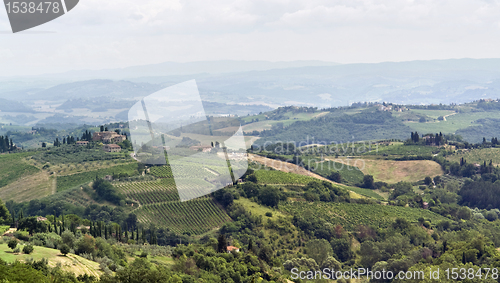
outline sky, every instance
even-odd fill
[[[5,9],[0,8],[0,76],[27,75],[85,69],[101,69],[160,63],[167,61],[182,62],[224,60],[254,60],[277,61],[316,60],[343,63],[363,63],[460,58],[500,58],[500,0],[330,0],[253,0],[223,1],[189,0],[80,0],[79,4],[67,14],[51,22],[24,32],[12,34]]]

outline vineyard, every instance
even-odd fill
[[[331,175],[332,172],[339,172],[342,177],[347,183],[352,185],[362,183],[364,175],[357,167],[346,164],[332,160],[327,160],[321,161],[321,157],[302,157],[303,165],[308,167],[310,171],[326,178]]]
[[[255,175],[257,178],[258,183],[265,184],[288,184],[305,185],[310,182],[314,182],[319,180],[312,177],[296,174],[273,170],[256,170]]]
[[[388,227],[397,218],[404,218],[411,222],[418,222],[418,218],[422,217],[430,222],[434,225],[443,220],[448,220],[448,219],[430,211],[416,208],[384,205],[371,205],[351,203],[320,203],[290,202],[280,206],[280,210],[288,213],[292,215],[297,215],[307,219],[322,219],[334,225],[340,225],[349,231],[354,231],[360,225],[380,227]]]
[[[174,176],[177,178],[189,178],[193,176],[193,172],[196,172],[196,178],[201,179],[205,178],[208,179],[212,179],[222,175],[229,174],[228,166],[223,167],[221,166],[212,165],[204,166],[200,164],[185,162],[184,164],[176,165],[175,170],[176,175]],[[161,178],[173,178],[172,170],[170,166],[166,165],[167,166],[155,166],[150,168],[150,174],[156,177]]]
[[[142,182],[131,182],[117,183],[113,186],[118,189],[119,192],[123,193],[126,197],[136,201],[143,205],[156,203],[170,201],[175,201],[179,200],[174,180],[172,179],[164,179],[160,181]]]
[[[145,205],[135,211],[140,222],[145,223],[153,223],[159,226],[167,228],[177,233],[200,234],[204,233],[219,227],[231,220],[224,210],[217,206],[215,202],[210,198],[201,198],[184,202],[167,202]]]

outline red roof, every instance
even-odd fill
[[[107,147],[116,148],[122,148],[118,145],[114,144],[110,144],[106,146],[109,146]]]
[[[234,246],[228,246],[227,249],[229,251],[238,250],[240,249]]]

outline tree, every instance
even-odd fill
[[[79,254],[85,253],[89,254],[93,254],[93,253],[95,249],[95,239],[89,235],[85,235],[79,239],[76,243],[76,252]]]
[[[227,251],[227,242],[226,237],[222,234],[220,234],[218,238],[218,245],[217,252],[222,253]]]
[[[18,243],[16,238],[11,238],[8,242],[8,244],[7,244],[10,249],[14,250],[17,246]]]
[[[129,215],[128,213],[127,219],[125,221],[128,226],[129,227],[133,230],[134,230],[137,224],[137,217],[134,213],[130,213]]]
[[[6,224],[10,222],[11,218],[11,216],[7,208],[4,203],[0,200],[0,222]]]
[[[70,252],[70,247],[66,244],[62,244],[59,249],[61,253],[65,256]]]
[[[306,247],[307,255],[312,258],[321,266],[326,259],[334,253],[330,244],[327,240],[323,239],[315,239],[307,242]]]
[[[104,127],[102,124],[100,127],[100,132],[104,132]]]
[[[428,177],[425,177],[424,181],[425,185],[429,186],[432,182],[432,181],[431,177],[427,176]]]
[[[47,146],[45,142],[42,142],[42,143],[41,147],[43,148],[47,148],[45,147]]]
[[[27,245],[25,245],[23,249],[23,253],[26,254],[31,254],[34,250],[34,249],[33,245],[29,244]]]
[[[363,178],[363,186],[364,188],[373,189],[374,187],[374,179],[372,175],[365,175]]]
[[[71,232],[67,230],[62,233],[61,237],[63,244],[65,244],[69,246],[71,249],[74,245],[75,239],[75,235]]]
[[[335,182],[340,183],[343,181],[342,178],[342,177],[340,173],[336,171],[333,172],[328,176],[328,180],[329,179]]]
[[[278,190],[278,189],[270,187],[266,187],[261,190],[261,191],[259,195],[259,200],[260,200],[262,204],[267,205],[265,206],[275,207],[278,205],[280,198],[280,194]]]
[[[247,250],[250,252],[253,252],[254,247],[253,244],[253,240],[251,239],[249,239],[248,246]]]
[[[37,217],[29,217],[19,220],[18,230],[27,230],[31,236],[35,233],[43,233],[47,231],[48,230],[47,226],[45,222],[39,221],[37,221]]]
[[[260,250],[258,256],[261,260],[263,260],[268,263],[270,263],[273,257],[273,253],[272,249],[268,246],[267,245],[263,245]]]

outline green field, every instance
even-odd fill
[[[138,175],[137,167],[137,163],[130,163],[128,164],[115,166],[107,168],[70,175],[57,177],[57,192],[61,191],[80,185],[85,184],[90,182],[96,178],[96,176],[102,178],[107,175],[114,175],[125,174],[129,176]]]
[[[339,186],[345,189],[356,193],[363,196],[376,199],[376,200],[380,200],[382,201],[386,200],[384,197],[378,194],[374,191],[369,189],[362,188],[349,186]]]
[[[315,178],[307,176],[279,171],[275,170],[258,170],[254,172],[259,184],[286,184],[305,185],[311,182],[318,182],[319,180]]]
[[[435,147],[420,145],[405,145],[402,143],[392,143],[388,145],[379,144],[378,147],[372,147],[371,151],[364,153],[364,155],[405,155],[409,156],[412,155],[432,155],[440,151]]]
[[[458,113],[454,115],[448,116],[445,121],[429,122],[425,123],[411,122],[406,122],[405,124],[410,127],[414,130],[422,134],[433,133],[437,133],[442,132],[443,134],[448,133],[454,133],[458,130],[471,126],[479,126],[474,121],[485,118],[500,118],[500,111],[486,111],[484,112],[474,112]],[[421,111],[426,111],[424,110],[418,110]]]
[[[312,172],[317,174],[326,178],[331,175],[332,172],[339,172],[344,180],[349,184],[352,185],[358,184],[362,182],[364,176],[363,172],[356,167],[348,165],[344,163],[336,162],[335,159],[327,160],[321,162],[317,162],[322,159],[319,157],[301,157],[304,164],[308,166]]]
[[[443,116],[443,117],[457,112],[450,110],[434,110],[416,109],[412,109],[411,112],[413,112],[427,116],[431,118],[436,119],[441,116]]]
[[[447,156],[446,159],[455,162],[459,163],[461,158],[463,158],[469,163],[477,163],[482,164],[485,160],[487,165],[491,159],[494,165],[500,165],[500,148],[485,148],[483,149],[474,149],[464,150],[452,155]]]
[[[280,206],[281,211],[294,215],[299,215],[305,218],[321,218],[334,225],[342,225],[347,231],[355,231],[359,225],[382,227],[388,227],[397,218],[404,218],[411,222],[418,222],[418,218],[422,217],[435,225],[440,221],[448,219],[430,211],[416,208],[372,204],[340,203],[323,203],[317,202],[313,203],[299,202],[290,202]]]

